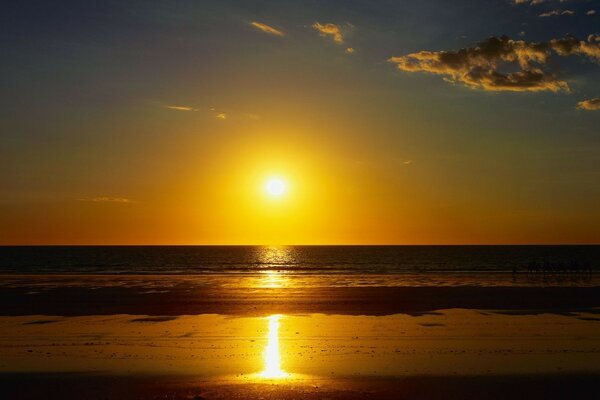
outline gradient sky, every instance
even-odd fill
[[[17,1],[4,4],[0,16],[0,244],[329,244],[600,243],[600,35],[600,1],[547,0],[540,4],[515,0],[458,1],[133,1]],[[263,185],[268,176],[283,176],[290,188],[284,197],[275,200],[264,195]]]

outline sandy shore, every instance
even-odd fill
[[[0,318],[0,382],[5,393],[12,393],[11,398],[179,398],[183,399],[274,398],[394,398],[411,394],[420,398],[445,398],[450,390],[455,398],[476,398],[489,390],[493,398],[504,398],[498,394],[519,398],[559,398],[592,388],[600,373],[600,325],[594,314],[582,313],[571,315],[514,315],[458,309],[452,309],[416,316],[401,314],[386,316],[312,315],[280,315],[276,332],[271,329],[271,317],[235,317],[216,314],[172,317],[152,317],[141,315],[83,316],[79,317],[29,316]],[[276,378],[263,375],[269,367],[267,353],[274,336],[277,340],[277,366],[283,373]]]
[[[33,276],[5,278],[0,284],[0,389],[7,398],[28,399],[313,399],[383,399],[394,398],[443,399],[520,398],[534,399],[575,398],[596,390],[600,371],[600,287],[463,285],[365,286],[310,286],[272,275],[237,287],[226,279],[185,277],[102,276],[85,277],[69,276]],[[282,374],[275,379],[265,375],[274,361]]]

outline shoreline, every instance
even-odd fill
[[[120,276],[84,277],[68,277],[66,282],[54,275],[20,278],[15,281],[5,280],[0,288],[0,316],[37,315],[75,316],[125,314],[148,315],[183,315],[212,314],[256,316],[260,315],[316,313],[331,314],[362,315],[420,314],[442,309],[459,308],[479,310],[500,310],[523,313],[564,313],[593,310],[600,307],[600,287],[556,286],[476,286],[463,285],[449,286],[327,286],[325,281],[323,285],[294,286],[294,281],[280,276],[268,276],[244,286],[229,282],[228,278],[221,279],[213,277],[206,281],[188,277],[125,277]]]

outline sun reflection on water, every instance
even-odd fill
[[[295,262],[290,248],[283,246],[270,246],[261,248],[258,257],[261,267],[259,270],[259,276],[254,286],[262,288],[282,288],[290,286],[290,279],[286,276],[287,274],[286,268]]]
[[[286,246],[266,246],[259,249],[258,258],[259,262],[261,263],[263,268],[271,269],[286,268],[294,264],[295,260],[293,248]]]
[[[285,377],[291,376],[281,368],[281,359],[279,343],[279,328],[281,315],[277,314],[268,317],[268,341],[264,353],[264,369],[260,374],[261,377],[271,379],[287,378]]]

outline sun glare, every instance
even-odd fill
[[[272,178],[266,181],[265,188],[267,194],[273,197],[279,197],[283,195],[286,191],[286,184],[282,179],[278,178]]]
[[[281,369],[281,359],[279,345],[279,327],[281,315],[272,315],[268,317],[269,324],[268,329],[268,341],[265,349],[264,356],[265,367],[260,376],[271,379],[289,377],[288,373]]]

